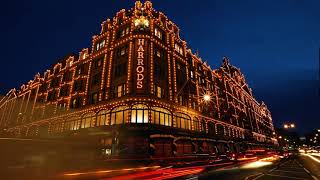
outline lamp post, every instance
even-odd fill
[[[286,123],[283,125],[284,129],[292,129],[296,127],[294,123]]]
[[[203,99],[206,103],[210,101],[211,100],[211,96],[209,94],[205,94],[203,97]]]

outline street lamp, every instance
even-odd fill
[[[287,123],[289,124],[284,124],[284,128],[287,129],[295,128],[295,124],[293,123]]]
[[[212,97],[208,94],[206,94],[203,96],[203,100],[206,102],[209,102],[211,98]]]

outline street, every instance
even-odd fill
[[[272,163],[272,164],[256,168],[255,168],[254,164],[251,168],[246,168],[245,165],[235,166],[219,170],[207,171],[198,175],[197,179],[233,179],[258,180],[256,179],[262,180],[273,179],[271,180],[294,179],[319,179],[319,173],[320,167],[318,162],[306,156],[300,155],[301,156],[291,157],[291,158]]]
[[[241,179],[248,180],[254,180],[261,179],[259,180],[270,179],[274,180],[291,179],[305,180],[312,179],[318,180],[320,173],[319,156],[306,154],[302,154],[297,156],[292,156],[286,159],[281,159],[272,157],[250,160],[239,162],[230,162],[207,164],[201,164],[203,165],[196,164],[185,167],[164,167],[137,172],[128,172],[114,173],[96,176],[98,172],[94,173],[95,178],[92,176],[89,177],[95,179],[116,179],[114,180],[123,179],[151,179],[155,180],[168,179],[224,179],[237,180]],[[83,175],[78,177],[74,176],[72,179],[76,178],[85,179]]]
[[[278,180],[286,179],[309,180],[316,180],[320,179],[320,153],[307,154],[303,153],[299,155],[280,159],[279,156],[269,156],[261,158],[248,159],[241,161],[219,160],[212,161],[208,160],[200,161],[199,160],[188,163],[175,163],[163,165],[159,164],[146,164],[144,166],[127,162],[121,166],[116,162],[109,162],[98,168],[86,169],[76,169],[69,171],[62,171],[54,173],[48,173],[45,168],[27,169],[21,168],[14,171],[20,173],[14,173],[6,172],[6,174],[2,174],[1,177],[7,177],[11,179],[21,179],[22,175],[26,179],[59,179],[74,180],[78,179],[103,180],[108,180],[112,179],[117,180],[121,179],[126,180],[130,179],[135,180],[139,180],[143,179],[147,180],[180,179],[197,180],[213,179],[244,180],[263,180],[267,179]]]

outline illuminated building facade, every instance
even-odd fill
[[[92,47],[83,49],[79,54],[65,57],[42,75],[38,74],[30,81],[18,90],[12,89],[1,101],[0,108],[0,126],[8,132],[17,137],[66,138],[84,140],[96,145],[99,150],[108,155],[130,155],[134,154],[158,156],[171,156],[195,153],[207,153],[219,151],[238,151],[247,147],[276,145],[277,141],[273,138],[274,128],[270,112],[265,104],[256,101],[240,70],[230,64],[228,58],[224,57],[221,67],[213,69],[205,62],[188,48],[186,42],[180,39],[179,28],[162,13],[152,9],[152,3],[148,1],[144,3],[137,1],[132,9],[119,11],[113,19],[108,19],[101,24],[101,31],[99,35],[93,36]]]

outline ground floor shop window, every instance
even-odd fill
[[[111,115],[111,125],[119,124],[123,124],[126,123],[127,120],[129,115],[129,108],[126,106],[120,106],[112,110]]]
[[[131,123],[148,123],[149,116],[148,115],[148,107],[146,105],[140,104],[139,105],[135,105],[132,107],[131,116]]]
[[[191,130],[191,118],[187,115],[180,113],[176,113],[175,116],[176,123],[176,127],[179,128],[190,130]]]
[[[151,115],[152,123],[160,125],[168,126],[172,126],[172,116],[170,112],[171,111],[165,110],[167,109],[157,107],[153,107],[151,110]]]

